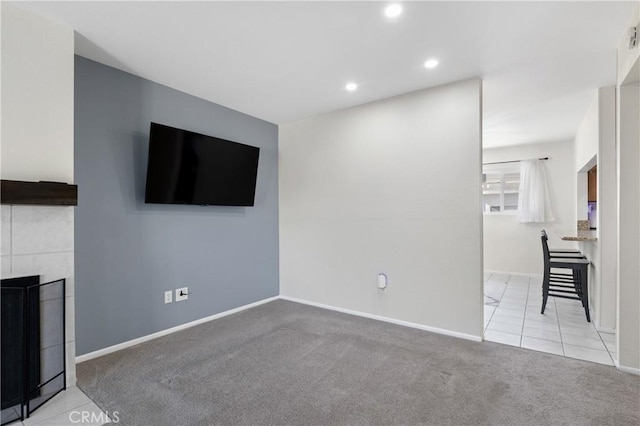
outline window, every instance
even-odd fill
[[[483,209],[484,213],[516,213],[518,205],[518,194],[520,182],[520,176],[519,165],[508,164],[505,168],[505,165],[485,166],[483,170],[483,182],[482,186],[483,194]]]

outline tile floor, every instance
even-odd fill
[[[549,297],[544,315],[540,314],[542,300],[541,277],[485,273],[484,282],[485,305],[484,312],[485,340],[554,354],[613,366],[615,357],[615,334],[598,332],[593,324],[586,321],[584,310],[579,301]]]
[[[104,413],[100,409],[96,404],[77,387],[71,387],[60,393],[35,411],[31,416],[23,421],[10,422],[10,426],[50,426],[93,425],[95,426],[110,423],[111,419]]]

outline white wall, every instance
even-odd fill
[[[640,154],[639,120],[640,114],[640,90],[639,83],[635,83],[621,86],[620,113],[620,131],[619,162],[620,166],[619,177],[619,224],[620,228],[619,241],[619,324],[620,341],[619,356],[620,364],[635,368],[640,370],[640,317],[638,312],[640,308],[640,248],[638,244],[640,237],[640,211],[638,187],[640,180],[639,162]]]
[[[2,71],[0,165],[0,175],[2,179],[35,181],[46,180],[73,182],[74,116],[73,104],[74,90],[74,33],[72,29],[25,11],[12,4],[1,2],[1,51]],[[73,228],[74,212],[72,207],[22,206],[1,205],[2,224],[1,267],[1,278],[16,276],[41,275],[41,282],[67,278],[66,294],[67,320],[66,328],[67,372],[67,386],[75,385],[74,267],[74,239]]]
[[[640,143],[640,47],[628,49],[628,38],[625,34],[618,46],[618,125],[617,151],[618,155],[618,247],[618,315],[617,319],[618,361],[620,368],[640,374],[640,219]],[[629,20],[629,26],[637,26],[640,30],[640,6]]]
[[[481,80],[473,79],[395,97],[281,126],[279,148],[280,216],[280,270],[282,295],[374,315],[410,322],[479,338],[482,334],[482,263],[480,198],[481,160]],[[388,274],[388,290],[383,293],[376,289],[377,274],[381,272]]]
[[[576,220],[588,220],[588,171],[597,164],[597,158],[599,139],[599,95],[596,89],[590,105],[576,134],[574,146],[575,150],[575,170],[577,174],[576,187],[577,201]]]
[[[549,157],[544,163],[555,221],[541,224],[522,224],[518,222],[515,214],[484,214],[484,270],[526,274],[543,274],[543,263],[540,230],[545,229],[549,237],[549,246],[570,248],[575,247],[574,243],[562,241],[557,234],[557,230],[574,229],[576,225],[575,212],[575,174],[572,169],[575,162],[573,144],[570,140],[562,142],[544,143],[487,149],[483,150],[483,162],[492,162]]]
[[[615,86],[598,89],[590,106],[577,132],[575,140],[576,162],[574,171],[578,179],[577,192],[577,220],[587,220],[587,172],[596,164],[598,168],[598,180],[597,227],[598,243],[588,242],[579,243],[579,248],[591,262],[589,274],[589,295],[593,321],[600,330],[611,331],[615,329],[616,302],[615,275],[616,251],[616,189],[615,176],[616,172],[615,147]]]
[[[74,74],[73,69],[74,33],[71,29],[2,1],[2,116],[1,173],[2,179],[23,180],[47,180],[73,182],[73,96]]]
[[[631,69],[635,66],[636,62],[640,56],[640,46],[637,46],[633,49],[629,49],[629,40],[628,29],[634,25],[640,31],[640,6],[637,6],[635,10],[631,15],[621,35],[621,38],[617,47],[617,85],[620,86],[630,73]]]
[[[595,91],[593,98],[588,109],[576,134],[575,141],[575,170],[579,172],[593,157],[597,155],[599,139],[599,96],[597,91]]]
[[[615,104],[616,98],[615,87],[599,88],[598,94],[599,98],[598,158],[597,193],[598,198],[597,213],[597,229],[598,243],[581,243],[582,250],[586,253],[588,248],[598,251],[599,262],[596,266],[598,272],[595,276],[599,287],[597,304],[599,305],[595,313],[595,322],[598,329],[613,331],[616,326],[616,315],[617,309],[616,292],[617,232],[616,188],[616,127],[615,118],[616,108]]]

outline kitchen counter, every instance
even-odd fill
[[[569,241],[595,242],[599,241],[598,240],[596,231],[588,230],[561,230],[556,232],[562,240]]]

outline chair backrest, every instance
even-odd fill
[[[545,265],[545,269],[549,261],[550,257],[550,255],[548,245],[548,238],[547,234],[545,230],[541,230],[541,238],[543,253],[543,257]]]

